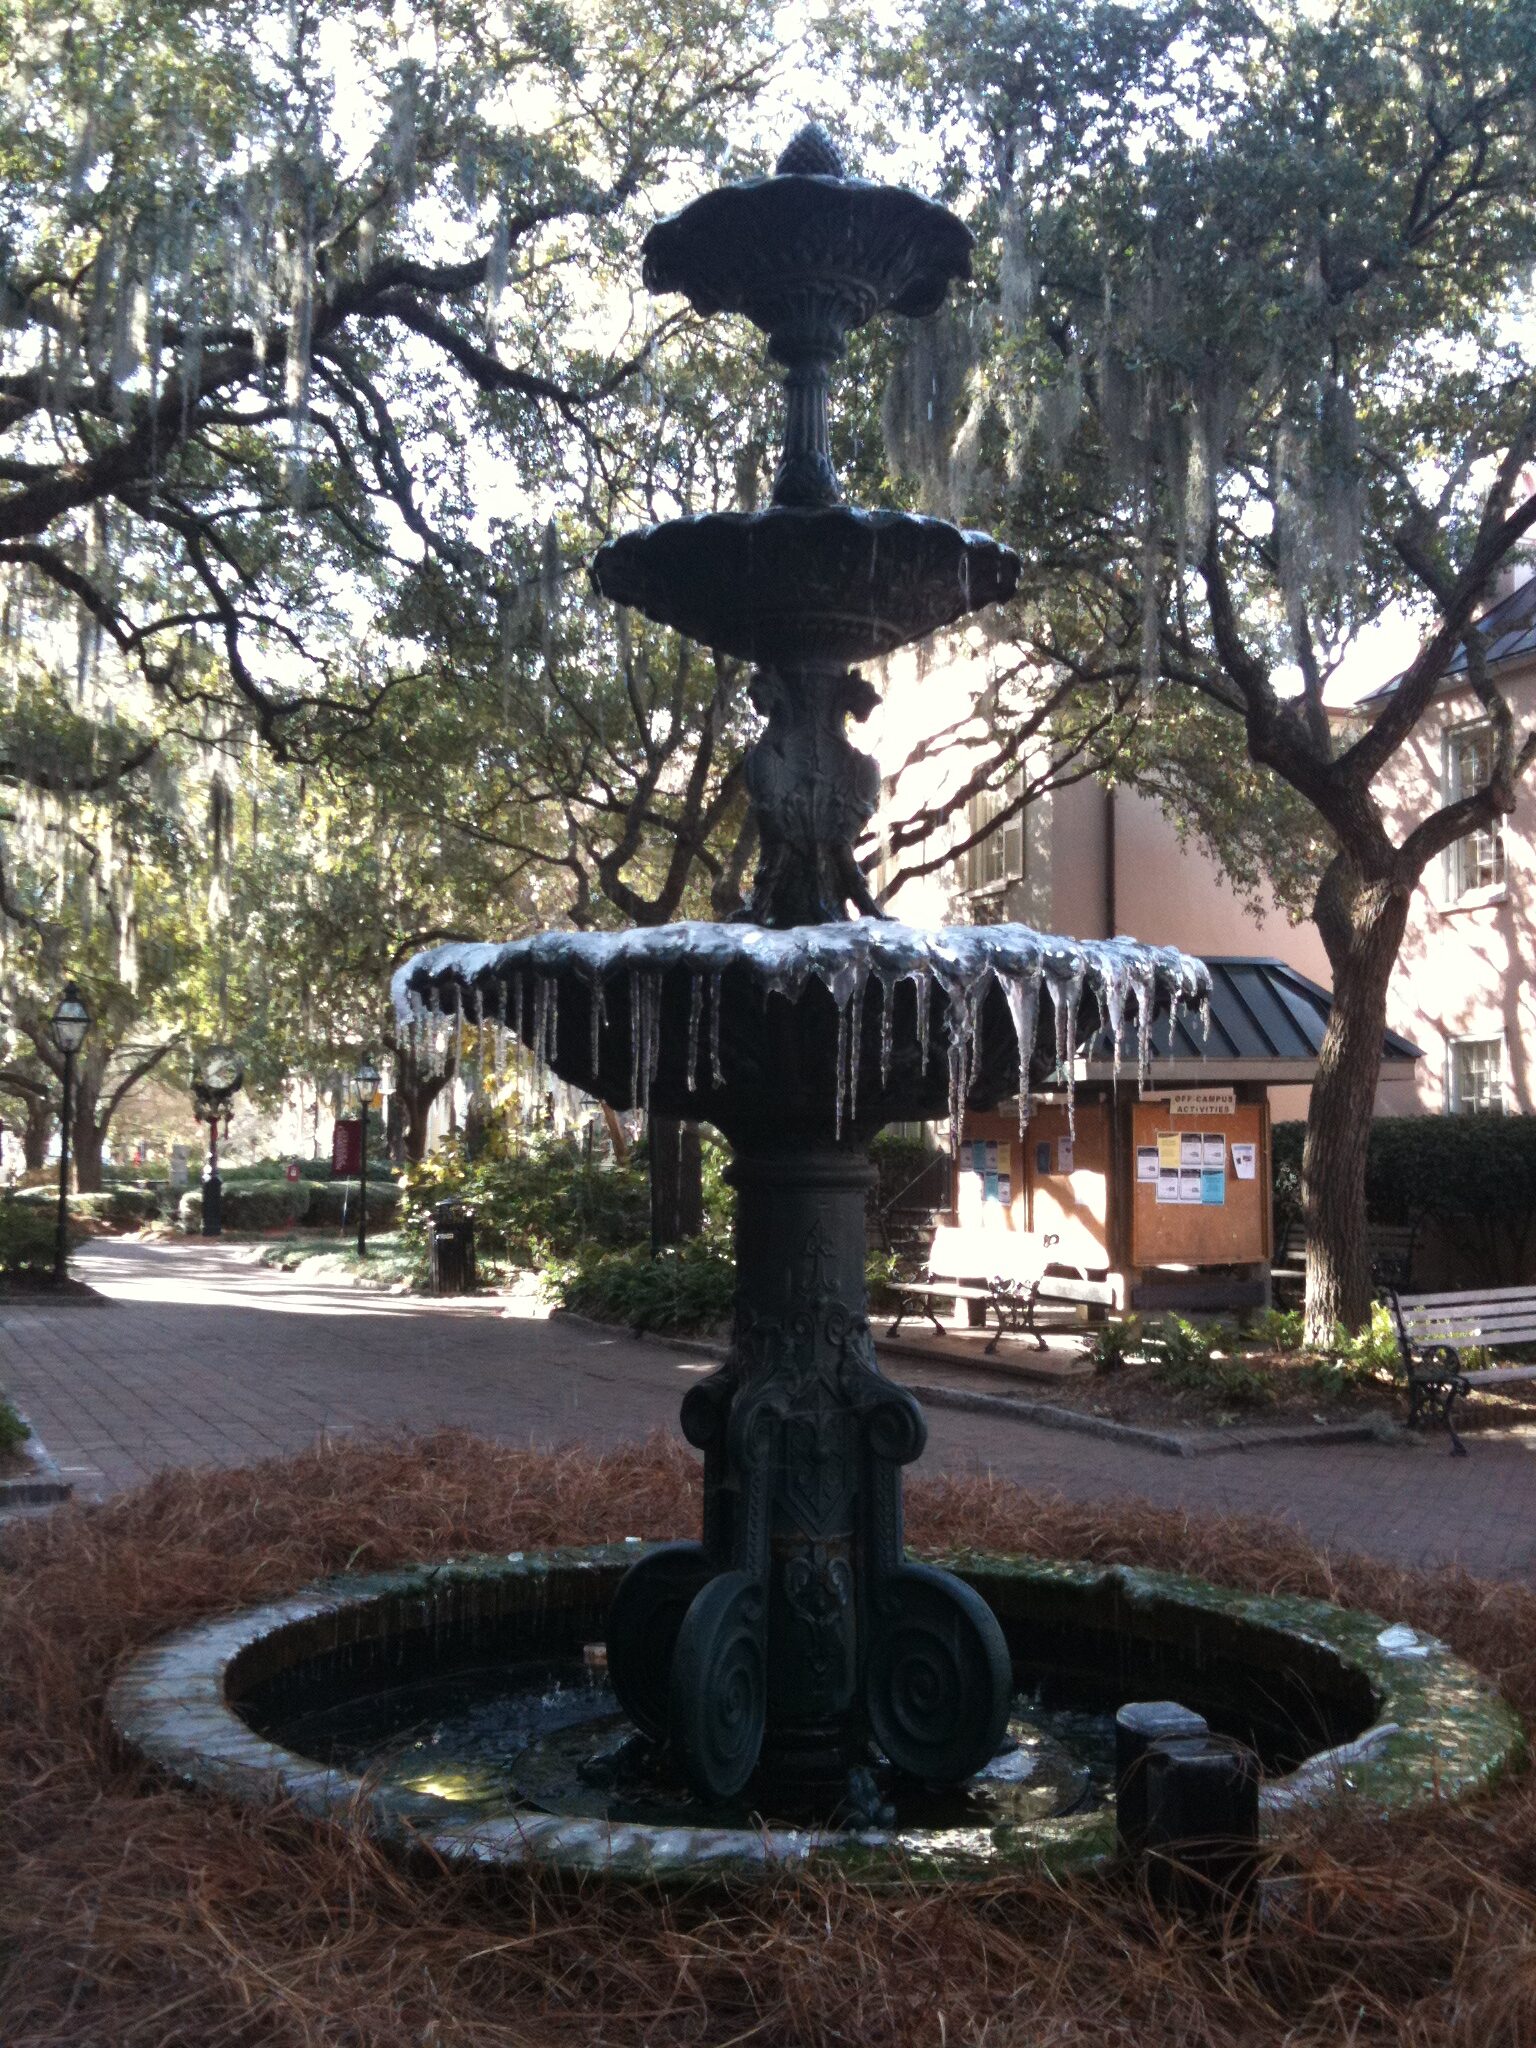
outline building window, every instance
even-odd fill
[[[977,894],[1005,888],[1008,883],[1023,880],[1025,859],[1024,810],[1019,807],[969,849],[964,858],[964,885],[967,893]],[[1023,793],[1023,773],[1017,773],[999,790],[985,790],[968,800],[966,819],[967,838],[1001,818],[1011,805],[1017,805]]]
[[[1452,1113],[1503,1112],[1503,1040],[1502,1036],[1485,1039],[1464,1039],[1451,1042],[1448,1049],[1447,1106]]]
[[[1496,826],[1480,828],[1457,840],[1447,851],[1447,897],[1453,902],[1474,892],[1503,885],[1506,876],[1502,830]],[[1493,738],[1491,725],[1482,723],[1452,728],[1444,737],[1443,801],[1453,803],[1485,786],[1491,773]]]

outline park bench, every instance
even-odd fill
[[[925,1266],[926,1280],[896,1282],[897,1314],[886,1336],[895,1338],[908,1316],[926,1315],[940,1335],[948,1334],[931,1303],[935,1297],[982,1302],[997,1318],[997,1328],[984,1350],[992,1355],[1002,1335],[1011,1332],[1030,1334],[1042,1350],[1048,1346],[1035,1321],[1038,1305],[1048,1300],[1103,1307],[1116,1305],[1113,1284],[1046,1270],[1056,1234],[1035,1235],[1003,1230],[943,1225],[937,1226]]]
[[[1409,1397],[1409,1425],[1418,1426],[1426,1416],[1438,1415],[1450,1432],[1453,1456],[1466,1454],[1452,1417],[1453,1401],[1475,1387],[1492,1388],[1536,1379],[1536,1364],[1511,1364],[1464,1370],[1461,1355],[1470,1350],[1493,1352],[1508,1344],[1536,1342],[1536,1286],[1475,1291],[1407,1294],[1388,1287],[1383,1295],[1394,1317]]]

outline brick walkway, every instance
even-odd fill
[[[629,1341],[566,1322],[504,1314],[501,1302],[431,1303],[317,1285],[249,1265],[235,1246],[194,1243],[160,1247],[104,1242],[83,1253],[78,1268],[108,1299],[106,1304],[0,1309],[0,1381],[86,1496],[132,1484],[166,1464],[236,1463],[305,1446],[319,1433],[455,1424],[514,1441],[617,1443],[675,1423],[681,1393],[708,1364],[660,1345]],[[985,1469],[1071,1497],[1286,1514],[1320,1542],[1419,1564],[1460,1558],[1480,1573],[1529,1577],[1536,1571],[1536,1438],[1473,1441],[1469,1459],[1451,1460],[1442,1439],[1405,1447],[1367,1444],[1181,1459],[997,1417],[933,1408],[923,1471]],[[936,1369],[893,1360],[892,1369],[933,1381]]]

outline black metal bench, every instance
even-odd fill
[[[1500,1386],[1536,1380],[1536,1364],[1509,1364],[1466,1370],[1461,1362],[1464,1352],[1476,1350],[1496,1351],[1501,1345],[1536,1342],[1536,1286],[1476,1291],[1407,1294],[1388,1287],[1382,1294],[1394,1317],[1409,1399],[1409,1426],[1414,1427],[1437,1415],[1450,1432],[1452,1455],[1467,1455],[1453,1419],[1453,1402],[1475,1387],[1497,1390]]]

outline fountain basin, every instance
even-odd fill
[[[699,314],[741,313],[774,338],[783,326],[803,322],[807,297],[815,294],[834,328],[843,334],[885,310],[916,319],[937,311],[951,283],[970,277],[974,236],[953,213],[907,189],[843,176],[835,153],[828,154],[822,172],[793,172],[743,181],[707,193],[651,228],[643,244],[643,280],[650,293],[682,293]]]
[[[410,1721],[420,1684],[533,1665],[580,1667],[590,1646],[602,1642],[610,1603],[626,1570],[655,1546],[631,1544],[458,1560],[391,1573],[340,1576],[277,1604],[201,1624],[142,1651],[119,1672],[106,1703],[112,1724],[131,1749],[187,1785],[257,1807],[282,1802],[456,1862],[682,1880],[818,1865],[877,1883],[982,1878],[1012,1864],[1042,1864],[1065,1872],[1093,1867],[1114,1853],[1113,1807],[1104,1798],[1035,1820],[841,1831],[743,1814],[734,1822],[634,1821],[555,1811],[513,1792],[490,1811],[481,1785],[430,1770],[431,1731]],[[1297,1598],[1243,1594],[1161,1571],[964,1553],[943,1562],[984,1597],[1003,1626],[1021,1690],[1046,1694],[1045,1711],[1105,1715],[1126,1700],[1176,1697],[1255,1745],[1266,1767],[1265,1826],[1291,1805],[1343,1795],[1380,1814],[1484,1789],[1522,1756],[1520,1724],[1485,1681],[1438,1642],[1370,1615]],[[399,1739],[429,1759],[406,1783],[291,1746],[320,1709],[363,1708],[387,1725],[389,1696],[402,1701]],[[562,1695],[554,1713],[568,1725],[571,1700]]]
[[[809,509],[779,505],[757,513],[719,512],[680,518],[621,535],[597,550],[590,573],[600,594],[717,650],[769,666],[843,665],[876,658],[1015,594],[1021,569],[1018,555],[990,537],[930,516],[838,506]]]
[[[957,1117],[966,1102],[987,1106],[1043,1077],[1104,1023],[1116,1040],[1134,1015],[1145,1079],[1154,1014],[1205,1002],[1209,972],[1191,956],[1126,939],[1074,941],[1015,924],[925,930],[865,917],[837,924],[775,930],[744,923],[681,922],[619,933],[550,932],[500,944],[450,944],[414,956],[395,974],[393,996],[397,1016],[420,1050],[441,1049],[448,1033],[482,1034],[527,1045],[552,1072],[616,1105],[709,1120],[734,1140],[750,1136],[756,1118],[772,1132],[861,1138],[893,1120]]]

